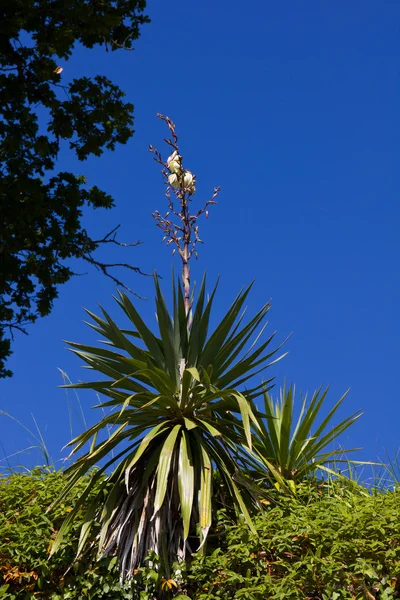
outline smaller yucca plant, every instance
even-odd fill
[[[326,431],[346,396],[347,392],[341,397],[324,418],[321,413],[329,389],[317,389],[308,404],[306,394],[302,399],[302,407],[296,422],[295,417],[295,387],[291,384],[287,389],[286,384],[280,391],[279,399],[274,400],[266,389],[264,393],[264,418],[260,419],[258,428],[254,430],[252,449],[248,449],[247,459],[254,477],[260,480],[273,481],[277,487],[295,491],[295,483],[304,479],[319,469],[333,473],[332,464],[342,462],[349,463],[348,459],[339,458],[344,454],[358,449],[345,450],[341,449],[326,450],[328,446],[333,442],[361,416],[362,412],[358,411]]]

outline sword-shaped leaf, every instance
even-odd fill
[[[145,436],[142,440],[138,449],[134,456],[127,466],[125,472],[125,482],[127,489],[129,484],[129,478],[130,472],[133,467],[138,461],[146,450],[151,442],[158,436],[167,430],[169,424],[164,421],[157,425],[148,433]]]
[[[124,292],[119,291],[120,298],[116,300],[123,309],[135,326],[143,341],[147,347],[155,362],[159,368],[165,368],[165,358],[160,346],[159,341],[149,328],[147,327],[134,306]]]
[[[190,442],[187,432],[183,428],[180,444],[178,470],[178,485],[182,517],[184,529],[183,532],[185,542],[189,535],[194,496],[194,469],[193,460],[191,455]]]
[[[206,367],[212,363],[214,369],[217,369],[215,362],[216,357],[227,338],[233,326],[253,284],[250,284],[247,288],[243,289],[238,295],[222,320],[208,340],[199,359],[202,365]]]
[[[159,329],[164,349],[165,362],[169,376],[176,386],[178,382],[178,364],[179,356],[175,350],[173,324],[166,305],[163,295],[162,295],[157,277],[155,277],[156,297],[156,305]]]
[[[197,365],[198,358],[201,351],[200,343],[201,329],[200,329],[203,313],[205,295],[206,275],[204,274],[193,315],[193,318],[190,330],[189,341],[187,355],[187,363],[189,367]]]
[[[165,441],[161,451],[157,472],[157,486],[154,504],[153,519],[160,509],[164,501],[168,482],[172,458],[175,450],[175,446],[178,435],[182,427],[179,423],[172,430]]]
[[[199,521],[201,532],[199,551],[202,548],[206,540],[212,521],[212,464],[205,445],[201,437],[194,431],[200,455],[200,471],[198,497],[199,515]]]

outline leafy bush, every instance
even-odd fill
[[[80,600],[103,599],[111,600],[136,599],[145,600],[156,597],[157,590],[162,584],[159,574],[148,568],[137,573],[135,579],[129,584],[120,584],[116,557],[105,558],[96,563],[87,555],[78,561],[74,561],[83,513],[79,515],[72,531],[66,539],[57,555],[49,559],[50,544],[62,522],[71,510],[74,502],[74,494],[80,494],[79,486],[66,500],[50,513],[46,515],[46,510],[65,485],[65,478],[62,472],[45,469],[35,469],[31,474],[19,473],[0,479],[0,599],[20,600],[41,599],[61,600],[72,599]],[[90,475],[80,483],[82,489],[87,485]]]
[[[119,599],[146,600],[165,598],[200,600],[220,600],[308,599],[335,600],[348,599],[387,600],[400,597],[400,490],[371,493],[340,480],[328,485],[316,482],[298,484],[296,498],[271,490],[269,503],[254,520],[257,534],[252,534],[246,524],[236,526],[226,512],[221,511],[217,529],[209,536],[207,556],[196,556],[190,564],[177,566],[169,578],[162,576],[153,557],[153,566],[138,570],[131,583],[120,584],[116,558],[106,558],[97,563],[87,554],[74,563],[83,512],[57,554],[49,560],[49,545],[74,502],[72,495],[52,513],[46,514],[45,510],[66,483],[61,472],[37,469],[30,474],[16,474],[0,480],[0,599],[21,600],[62,600]]]
[[[374,495],[347,489],[342,482],[324,488],[316,487],[311,496],[307,489],[302,499],[282,495],[277,504],[271,502],[269,509],[255,519],[256,535],[251,534],[246,526],[229,525],[221,514],[220,528],[227,532],[223,547],[217,549],[210,555],[196,558],[187,573],[188,593],[192,600],[233,599],[259,600],[270,599],[311,599],[332,600],[365,598],[386,600],[400,597],[400,489]]]

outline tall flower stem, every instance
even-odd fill
[[[183,157],[179,149],[178,138],[175,125],[168,117],[158,114],[157,116],[166,123],[172,137],[163,141],[173,149],[172,153],[165,162],[157,149],[152,146],[148,148],[154,155],[155,161],[162,165],[162,173],[167,187],[165,192],[168,202],[168,211],[163,217],[157,209],[152,215],[164,234],[163,240],[167,245],[174,244],[173,254],[178,250],[182,263],[182,279],[184,295],[184,305],[190,328],[191,322],[190,313],[192,304],[190,274],[190,260],[193,256],[198,257],[196,245],[203,242],[199,236],[198,218],[203,214],[208,218],[208,207],[213,204],[217,204],[216,200],[220,187],[214,189],[211,199],[207,200],[201,209],[194,213],[191,212],[191,206],[192,198],[196,191],[196,175],[183,167]],[[175,208],[174,202],[179,205]]]
[[[180,254],[182,261],[182,279],[184,291],[184,302],[186,315],[188,316],[191,307],[190,290],[190,253],[189,248],[191,240],[191,230],[189,216],[189,211],[187,202],[183,201],[182,204],[182,218],[184,231],[183,238],[183,250],[180,250]]]

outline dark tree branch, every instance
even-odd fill
[[[18,323],[16,322],[12,323],[4,322],[0,322],[0,329],[9,329],[9,332],[11,340],[14,341],[14,331],[12,330],[16,330],[26,335],[28,335],[27,331],[24,329],[23,325],[32,323],[29,321],[25,321],[27,322]]]
[[[133,266],[127,263],[105,263],[100,261],[93,258],[90,253],[85,254],[81,254],[81,258],[102,272],[106,276],[116,283],[119,286],[128,291],[140,299],[145,299],[130,288],[120,280],[108,271],[111,268],[120,267],[128,269],[144,276],[149,276],[150,274],[144,272],[138,267]]]
[[[143,243],[143,241],[139,240],[132,243],[126,243],[116,240],[116,231],[120,228],[120,224],[115,227],[101,239],[97,240],[90,240],[94,244],[99,244],[112,243],[124,247],[135,247]]]

